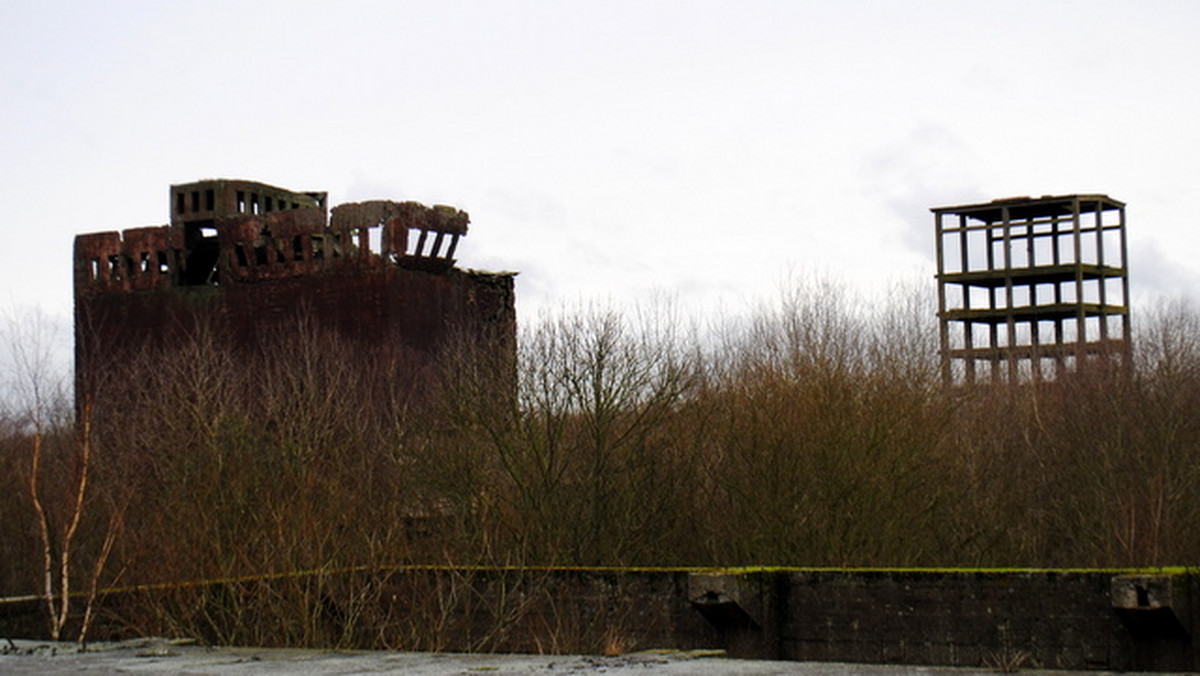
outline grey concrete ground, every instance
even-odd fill
[[[357,674],[410,674],[420,676],[506,676],[531,673],[544,676],[637,674],[643,676],[739,674],[743,675],[848,676],[856,673],[868,676],[949,676],[996,675],[996,671],[967,669],[737,660],[711,652],[649,652],[616,657],[406,653],[351,651],[346,652],[241,648],[210,648],[157,639],[88,646],[87,652],[79,652],[74,644],[0,640],[0,674],[35,674],[52,676],[71,674],[180,674],[194,676],[256,676],[279,675],[327,676]],[[1065,676],[1073,672],[1053,672]],[[1102,672],[1086,672],[1091,676]]]

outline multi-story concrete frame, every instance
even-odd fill
[[[933,208],[936,226],[938,301],[942,376],[947,383],[974,382],[979,378],[1011,382],[1052,377],[1092,360],[1128,363],[1130,354],[1129,294],[1124,204],[1101,194],[1005,198],[985,203]]]

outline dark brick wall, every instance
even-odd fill
[[[275,332],[292,330],[302,315],[324,329],[331,329],[355,346],[366,368],[404,366],[400,370],[419,370],[454,332],[462,330],[472,338],[490,340],[507,349],[515,349],[515,314],[512,276],[475,274],[453,269],[438,273],[389,266],[375,269],[332,270],[310,275],[227,286],[172,287],[158,290],[81,294],[76,297],[76,375],[80,391],[85,390],[93,369],[129,355],[143,346],[160,348],[175,344],[201,327],[235,347],[271,340]]]
[[[377,346],[383,352],[401,346],[430,352],[455,329],[462,328],[511,342],[515,328],[513,277],[472,273],[454,269],[436,273],[390,266],[373,269],[331,270],[305,276],[226,286],[173,287],[139,292],[105,292],[76,295],[78,341],[81,347],[117,349],[143,343],[170,344],[183,332],[191,331],[197,323],[202,323],[239,343],[252,342],[290,325],[303,314],[349,338]]]
[[[689,602],[708,589],[720,591],[757,619],[758,628],[725,631],[724,644],[733,655],[791,660],[915,664],[977,667],[1189,671],[1199,664],[1190,634],[1198,619],[1194,605],[1197,577],[1187,570],[1156,574],[1113,571],[886,571],[779,570],[714,576],[693,582]],[[1140,589],[1127,602],[1118,591],[1122,580],[1127,587]]]
[[[788,574],[780,639],[782,657],[799,660],[845,660],[865,662],[957,665],[968,666],[1022,659],[1030,665],[1051,668],[1125,668],[1131,640],[1110,604],[1110,574],[1044,573],[872,572],[850,573],[803,572]]]

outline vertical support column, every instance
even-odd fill
[[[1080,201],[1077,197],[1072,200],[1071,214],[1073,227],[1073,245],[1075,277],[1075,290],[1076,320],[1077,324],[1075,342],[1075,365],[1078,370],[1086,358],[1087,328],[1084,301],[1081,210]]]
[[[966,318],[961,324],[964,335],[963,341],[967,382],[972,385],[976,382],[976,359],[972,320]],[[970,271],[968,218],[962,214],[957,214],[960,243],[960,271],[965,273]],[[964,283],[959,285],[963,298],[963,310],[970,310],[972,306],[971,301],[971,287],[969,283]]]
[[[1105,234],[1103,221],[1104,217],[1104,204],[1097,199],[1094,210],[1094,226],[1096,230],[1096,248],[1097,262],[1099,269],[1099,278],[1100,330],[1100,340],[1105,341],[1109,340],[1107,289],[1107,261],[1105,256],[1104,243]]]
[[[1118,210],[1120,253],[1121,258],[1120,263],[1122,286],[1122,304],[1125,309],[1126,313],[1123,317],[1122,326],[1122,337],[1124,341],[1124,357],[1126,361],[1124,365],[1131,373],[1132,365],[1132,345],[1131,334],[1128,256],[1127,252],[1125,210],[1124,206],[1120,206]]]
[[[1041,327],[1039,319],[1035,315],[1030,321],[1030,351],[1031,371],[1035,380],[1042,380],[1041,334]],[[1034,219],[1026,219],[1025,233],[1026,243],[1026,263],[1029,268],[1037,268],[1036,235]],[[1025,284],[1028,292],[1030,306],[1035,308],[1039,305],[1038,298],[1038,286],[1036,279],[1028,278]]]
[[[1005,307],[1006,343],[1008,379],[1009,383],[1016,383],[1018,379],[1016,349],[1015,300],[1012,269],[1012,242],[1010,212],[1005,206],[1002,210],[1002,240],[1004,248],[1003,257],[1003,275],[1005,290]]]
[[[1063,354],[1064,344],[1063,334],[1064,320],[1056,314],[1054,319],[1055,341],[1055,349],[1054,360],[1056,377],[1062,374],[1064,370],[1064,358]],[[1061,231],[1059,215],[1055,214],[1052,218],[1051,236],[1052,240],[1052,265],[1056,268],[1061,265],[1060,235]],[[1054,305],[1060,308],[1063,302],[1062,295],[1062,282],[1055,278],[1054,285]]]
[[[992,318],[988,323],[988,329],[990,354],[989,359],[991,381],[996,383],[999,371],[998,340],[998,326],[994,318],[997,308],[997,287],[994,283],[988,285],[989,313]],[[990,277],[994,277],[996,270],[996,265],[994,247],[996,240],[995,229],[992,222],[987,222],[984,227],[986,250],[986,270]]]
[[[950,385],[952,381],[952,375],[948,320],[946,316],[947,306],[944,256],[945,256],[943,221],[943,213],[935,213],[936,250],[938,294],[939,340],[942,378],[945,385]]]

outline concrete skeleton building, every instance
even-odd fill
[[[1124,204],[1103,194],[1005,198],[983,203],[932,208],[935,217],[941,369],[946,383],[972,383],[980,379],[1011,382],[1050,378],[1093,361],[1128,363],[1130,356],[1129,294]]]
[[[414,202],[372,201],[339,205],[328,211],[324,192],[295,192],[256,182],[237,180],[207,180],[170,187],[170,224],[78,235],[74,246],[74,271],[77,393],[85,392],[94,368],[142,346],[168,345],[202,323],[237,345],[248,344],[308,312],[343,337],[364,346],[371,361],[426,360],[453,331],[464,331],[515,346],[514,273],[488,273],[455,268],[455,256],[460,239],[468,233],[468,214],[447,206],[426,207]]]

